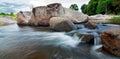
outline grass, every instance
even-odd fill
[[[11,16],[15,21],[16,17],[16,14],[12,15]]]
[[[16,19],[16,14],[12,13],[9,13],[11,14],[1,12],[0,15],[1,16],[10,16],[14,19]]]
[[[120,24],[120,16],[115,16],[117,17],[114,17],[110,19],[109,19],[111,23],[116,24]]]

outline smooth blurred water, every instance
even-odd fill
[[[111,25],[107,25],[105,26],[98,24],[99,28],[99,29],[92,30],[85,28],[80,24],[79,24],[75,26],[82,27],[81,29],[75,31],[80,31],[84,33],[93,33],[96,38],[95,45],[92,45],[80,43],[80,41],[77,37],[76,35],[71,36],[67,35],[67,32],[54,32],[50,29],[45,27],[35,27],[23,26],[19,26],[15,24],[12,25],[4,26],[0,27],[0,59],[120,59],[119,57],[117,57],[107,54],[97,51],[96,50],[101,47],[98,40],[99,36],[98,32],[102,31],[105,28],[111,27]]]

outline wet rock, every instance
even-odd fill
[[[58,17],[54,17],[50,19],[50,28],[55,30],[58,31],[67,31],[76,30],[77,28],[71,21],[66,18]]]
[[[102,32],[101,35],[102,44],[103,44],[102,50],[117,56],[120,56],[120,26],[114,26],[116,27],[112,27]]]
[[[98,28],[96,24],[97,23],[90,22],[88,22],[84,24],[85,27],[90,29],[94,29]]]
[[[17,24],[22,25],[28,25],[28,21],[29,21],[31,16],[31,12],[27,11],[22,12],[21,10],[18,14],[17,12],[17,18],[16,16]]]
[[[77,32],[76,34],[80,39],[83,43],[87,43],[94,44],[94,35],[89,33],[83,33]]]
[[[0,26],[8,25],[16,23],[16,21],[10,16],[0,16]]]

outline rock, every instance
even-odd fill
[[[32,11],[33,12],[31,12],[28,14],[25,13],[27,12],[19,12],[17,15],[17,22],[18,24],[27,25],[31,25],[36,26],[40,25],[45,26],[49,26],[50,24],[49,25],[50,18],[55,17],[66,17],[70,19],[70,21],[72,21],[74,23],[80,23],[85,22],[88,16],[80,12],[76,11],[73,10],[69,8],[65,8],[59,3],[53,3],[51,4],[46,5],[48,6],[44,6],[34,7]]]
[[[89,19],[90,22],[99,23],[112,23],[107,19],[110,19],[114,16],[105,15],[99,14],[97,15],[89,16],[90,21]]]
[[[90,22],[88,22],[84,24],[85,27],[90,29],[94,29],[98,28],[96,24],[97,23]]]
[[[83,14],[82,12],[75,11],[71,12],[68,13],[71,13],[71,16],[69,16],[75,18],[74,22],[75,21],[74,23],[79,23],[86,22],[88,15]]]
[[[48,13],[52,15],[52,17],[56,17],[63,16],[65,14],[64,10],[64,6],[63,8],[62,4],[58,3],[51,3],[53,4],[49,4],[48,3],[47,8]]]
[[[16,21],[10,16],[0,16],[0,26],[8,25],[16,23]]]
[[[120,26],[114,26],[116,27],[112,27],[102,32],[101,35],[102,45],[103,43],[102,50],[104,51],[112,54],[118,56],[120,56]]]
[[[76,34],[80,39],[83,43],[87,43],[94,44],[94,35],[89,33],[85,33],[87,34],[78,32]]]
[[[52,16],[53,17],[66,17],[70,19],[73,23],[78,23],[85,22],[83,21],[87,19],[87,15],[84,14],[80,12],[76,11],[73,10],[69,8],[65,8],[59,3],[55,3],[47,5],[48,9],[48,10]]]
[[[75,19],[72,20],[74,20],[73,23],[78,23],[83,21],[88,18],[86,17],[89,15],[86,15],[81,12],[73,10],[69,8],[60,7],[62,8],[59,9],[63,9],[59,12],[63,14],[59,15],[61,16],[59,17],[64,16],[70,17]]]
[[[17,13],[17,18],[16,16],[17,24],[22,25],[28,25],[28,21],[29,21],[31,16],[31,12],[25,11],[24,12],[20,11],[21,12]]]
[[[45,26],[49,25],[49,21],[51,17],[51,13],[50,15],[47,11],[47,7],[45,6],[41,6],[33,8],[32,13],[31,20],[30,18],[29,25],[41,25]]]
[[[67,31],[76,30],[77,28],[71,21],[66,18],[58,17],[52,17],[50,20],[50,28],[55,30],[58,31]]]

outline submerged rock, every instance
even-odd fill
[[[85,27],[90,29],[94,29],[98,28],[96,24],[97,23],[90,22],[88,22],[84,24]]]
[[[114,26],[116,27],[112,27],[102,32],[101,35],[102,44],[103,44],[102,50],[110,53],[117,56],[120,56],[120,26]]]
[[[76,32],[78,33],[76,33],[79,38],[80,38],[81,42],[86,43],[94,44],[94,35],[89,33],[83,34],[85,33]]]

